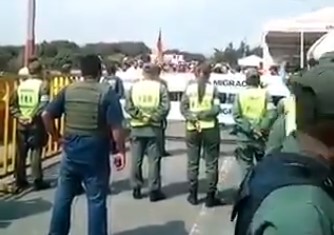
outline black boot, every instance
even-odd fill
[[[197,205],[198,203],[198,196],[197,189],[191,189],[189,192],[189,194],[187,198],[187,201],[192,205]]]
[[[149,197],[150,197],[150,201],[152,202],[161,201],[159,200],[164,200],[166,197],[164,193],[160,190],[154,190],[156,191],[151,191]]]
[[[216,192],[209,192],[206,197],[205,202],[206,207],[210,208],[211,207],[222,205],[223,205],[223,203],[220,199],[216,197]]]
[[[142,199],[141,188],[134,188],[133,190],[133,194],[132,194],[134,199],[139,200],[137,199]]]
[[[49,183],[42,180],[38,180],[34,181],[34,190],[38,191],[40,190],[44,190],[50,188],[51,186]]]

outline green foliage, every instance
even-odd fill
[[[243,41],[241,41],[239,47],[237,48],[234,47],[233,43],[229,43],[227,47],[223,49],[220,49],[214,48],[214,52],[211,58],[210,57],[211,62],[216,63],[227,63],[231,65],[232,66],[236,66],[237,64],[238,59],[247,56],[252,55],[256,55],[261,57],[263,56],[261,47],[256,47],[252,48]]]
[[[106,63],[114,63],[121,64],[124,57],[139,58],[144,55],[150,54],[151,50],[142,42],[130,42],[130,41],[114,43],[104,43],[104,42],[80,46],[73,42],[64,40],[57,40],[59,41],[43,42],[37,46],[38,55],[47,69],[59,69],[67,62],[71,61],[74,68],[78,68],[80,56],[87,54],[94,53],[101,55]],[[215,48],[212,56],[210,60],[215,63],[220,62],[225,62],[234,65],[237,63],[237,59],[247,55],[254,54],[262,56],[262,50],[258,47],[251,49],[245,42],[241,42],[238,48],[234,48],[232,43],[222,50]],[[23,46],[0,46],[0,71],[13,72],[17,72],[23,65],[23,54],[24,50]],[[192,53],[175,49],[168,50],[164,53],[171,53],[182,54],[187,61],[195,60],[200,61],[206,60],[206,58],[203,54],[197,53]]]

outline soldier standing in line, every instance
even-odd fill
[[[30,150],[32,172],[33,184],[35,190],[40,190],[49,188],[50,184],[43,180],[42,161],[42,155],[43,147],[47,144],[48,136],[42,121],[41,116],[42,112],[48,103],[49,101],[49,84],[42,80],[43,67],[36,57],[30,60],[28,67],[29,74],[25,79],[21,81],[17,89],[10,98],[10,114],[18,121],[17,128],[17,149],[14,173],[16,181],[17,190],[19,191],[29,186],[26,175],[26,160]]]
[[[196,80],[190,81],[182,97],[180,105],[180,110],[186,121],[186,137],[188,164],[187,171],[188,171],[189,189],[189,195],[187,199],[190,204],[194,205],[198,204],[198,182],[199,166],[201,155],[201,147],[203,147],[204,156],[206,164],[206,168],[208,185],[207,194],[205,203],[207,207],[213,207],[222,203],[216,196],[218,177],[218,166],[220,146],[220,131],[217,117],[220,111],[220,103],[217,88],[209,82],[212,67],[206,64],[202,64],[197,71],[197,75]]]
[[[276,118],[277,113],[271,99],[266,90],[260,86],[260,75],[257,70],[251,69],[246,72],[246,79],[247,87],[236,96],[233,108],[233,115],[236,125],[237,144],[236,153],[236,157],[241,169],[242,175],[246,175],[247,171],[254,165],[254,161],[260,161],[264,156],[266,136],[268,134],[272,124]]]
[[[133,195],[134,199],[142,199],[141,189],[143,185],[142,165],[145,152],[147,153],[149,166],[149,171],[148,175],[149,179],[150,201],[153,202],[161,200],[165,198],[164,194],[161,190],[161,156],[159,148],[159,140],[161,133],[161,123],[168,113],[170,108],[170,102],[167,87],[156,80],[156,71],[153,64],[146,64],[143,69],[143,74],[144,78],[134,83],[126,98],[125,111],[130,115],[132,158],[131,183],[133,190]]]

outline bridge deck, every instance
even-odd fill
[[[231,210],[232,196],[239,179],[238,169],[232,155],[234,146],[230,144],[222,144],[221,151],[219,188],[221,196],[226,200],[227,205],[207,210],[202,204],[195,207],[189,205],[186,201],[187,186],[186,179],[186,164],[185,145],[183,141],[175,139],[167,141],[167,148],[174,155],[163,159],[162,164],[162,171],[163,189],[168,197],[165,201],[150,203],[147,198],[137,201],[133,200],[127,179],[129,166],[122,172],[113,174],[112,195],[109,196],[109,216],[110,226],[114,235],[197,235],[213,235],[217,234],[229,235],[233,234],[233,225],[229,220]],[[43,235],[47,234],[55,188],[40,192],[31,192],[18,198],[13,198],[6,200],[0,200],[0,235],[16,235],[20,234],[35,235]],[[72,225],[72,235],[77,235],[87,234],[87,217],[85,196],[79,196],[73,204]],[[57,176],[58,164],[44,171],[47,178],[55,183]],[[174,136],[181,131],[179,124],[172,124],[168,131],[169,135]],[[204,182],[205,170],[203,166],[200,175],[202,186]],[[205,193],[202,189],[200,197],[204,197]],[[222,132],[227,136],[226,132]]]

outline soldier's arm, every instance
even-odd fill
[[[126,151],[125,148],[125,132],[123,126],[124,121],[124,117],[121,105],[116,93],[112,89],[108,89],[110,90],[106,96],[107,106],[106,119],[113,137],[113,139],[115,142],[117,151],[123,153],[124,155]]]
[[[198,116],[201,119],[205,119],[210,118],[208,119],[214,118],[218,116],[221,110],[220,107],[220,102],[218,90],[217,91],[216,87],[214,88],[213,101],[212,108],[208,111],[200,112]]]
[[[187,121],[196,121],[197,119],[197,115],[194,113],[190,111],[189,104],[189,97],[185,91],[182,96],[180,103],[180,111],[181,113]]]
[[[171,104],[170,105],[170,100],[167,88],[163,85],[161,83],[160,88],[160,104],[158,108],[152,113],[151,118],[152,120],[157,121],[162,121],[168,114],[169,113]]]
[[[285,139],[285,121],[283,116],[279,116],[275,121],[269,133],[268,139],[266,145],[266,155],[276,149],[280,149]]]
[[[16,91],[12,93],[10,97],[9,104],[9,110],[11,115],[15,118],[20,118],[22,114],[21,113],[19,107],[18,100],[18,96],[17,91]]]
[[[66,89],[67,88],[64,88],[57,94],[51,102],[50,102],[42,113],[42,119],[45,127],[48,133],[55,139],[56,139],[60,138],[61,134],[60,135],[60,130],[56,128],[56,127],[53,120],[61,117],[64,112],[65,95]]]
[[[278,103],[276,108],[277,114],[278,115],[284,114],[284,100],[287,98],[283,98],[281,99],[280,99]]]
[[[40,87],[40,98],[38,107],[36,111],[35,116],[37,116],[41,115],[44,110],[48,104],[49,102],[50,96],[49,98],[50,91],[50,87],[48,82],[44,81],[43,82]]]
[[[116,80],[116,92],[119,98],[120,99],[124,97],[125,90],[124,87],[123,80],[122,82],[121,78],[117,77]]]
[[[256,224],[253,224],[251,230],[249,234],[252,235],[295,235],[300,234],[329,235],[333,234],[333,229],[331,225],[330,218],[326,218],[326,214],[319,208],[311,204],[305,202],[304,206],[298,210],[294,209],[287,209],[286,213],[279,215],[275,215],[268,218],[262,215],[263,219],[257,222],[255,217]],[[285,207],[288,205],[284,205]]]
[[[261,121],[259,125],[259,129],[264,130],[265,130],[269,131],[274,122],[277,118],[277,111],[272,99],[272,97],[268,94],[267,93],[266,102],[267,108],[267,112],[266,112],[264,117]]]
[[[240,96],[236,95],[232,109],[232,113],[237,129],[241,130],[247,133],[249,133],[251,132],[253,128],[250,122],[242,116],[242,112],[241,107],[239,101],[239,97]]]
[[[139,119],[142,118],[142,115],[140,111],[134,104],[132,98],[132,88],[130,88],[130,89],[126,95],[124,110],[128,113],[131,118]]]

